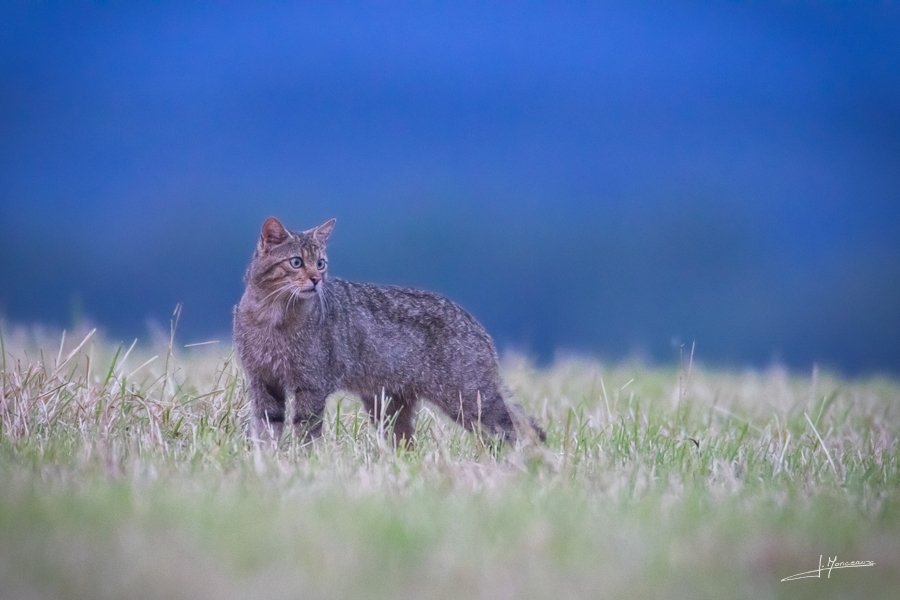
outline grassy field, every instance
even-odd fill
[[[3,332],[2,396],[0,400],[0,598],[554,598],[896,598],[900,589],[900,382],[883,379],[848,381],[823,373],[792,374],[776,368],[760,372],[715,372],[691,363],[672,369],[566,360],[540,371],[514,356],[504,360],[504,376],[519,401],[548,431],[546,447],[523,443],[493,455],[483,441],[464,432],[425,405],[419,416],[416,449],[395,453],[368,422],[356,398],[335,396],[329,400],[324,438],[309,446],[288,442],[278,449],[253,447],[245,433],[249,407],[245,380],[227,342],[187,348],[175,343],[120,348],[85,331],[64,338],[6,327]],[[821,577],[782,582],[785,577],[816,569],[821,561],[874,561],[874,566],[823,571]]]

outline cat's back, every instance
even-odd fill
[[[472,385],[479,390],[495,387],[498,381],[497,355],[492,339],[474,317],[457,304],[443,296],[420,290],[332,279],[326,289],[326,300],[334,328],[336,356],[344,366],[346,381],[351,389],[363,396],[385,384],[436,400],[447,390],[460,390]]]
[[[441,295],[417,289],[353,282],[332,278],[327,289],[328,296],[334,294],[340,296],[340,303],[351,320],[380,328],[392,329],[396,328],[417,330],[448,337],[472,337],[479,338],[493,346],[490,337],[480,323],[458,304]]]

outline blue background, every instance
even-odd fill
[[[146,336],[148,319],[166,323],[177,301],[185,304],[180,329],[185,342],[228,334],[232,308],[242,293],[242,276],[265,218],[274,214],[292,229],[306,229],[335,216],[338,221],[329,251],[332,276],[432,289],[457,300],[483,322],[502,348],[520,348],[543,360],[568,350],[616,360],[634,354],[667,364],[695,340],[699,357],[708,364],[743,367],[779,361],[805,371],[815,362],[851,373],[900,372],[900,8],[890,3],[845,7],[801,3],[710,6],[630,3],[385,6],[362,4],[117,4],[106,6],[4,3],[0,9],[0,313],[10,323],[38,322],[64,327],[85,316],[121,339]]]

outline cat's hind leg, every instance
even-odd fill
[[[476,391],[474,395],[474,403],[471,398],[468,404],[470,411],[464,424],[468,430],[475,432],[480,426],[480,432],[488,436],[497,437],[502,441],[515,440],[516,432],[511,414],[499,391],[489,389],[484,392]]]
[[[374,394],[364,394],[362,398],[363,404],[375,426],[383,425],[385,435],[391,434],[394,447],[404,446],[411,449],[414,444],[416,406],[417,402],[415,398],[399,393],[380,393]]]

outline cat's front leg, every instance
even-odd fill
[[[251,431],[251,437],[256,440],[264,442],[278,442],[282,436],[285,418],[285,392],[282,386],[270,383],[258,378],[251,378],[251,393],[253,417]]]
[[[297,389],[295,393],[295,401],[293,419],[294,432],[300,442],[316,438],[321,435],[328,392],[319,390]]]

